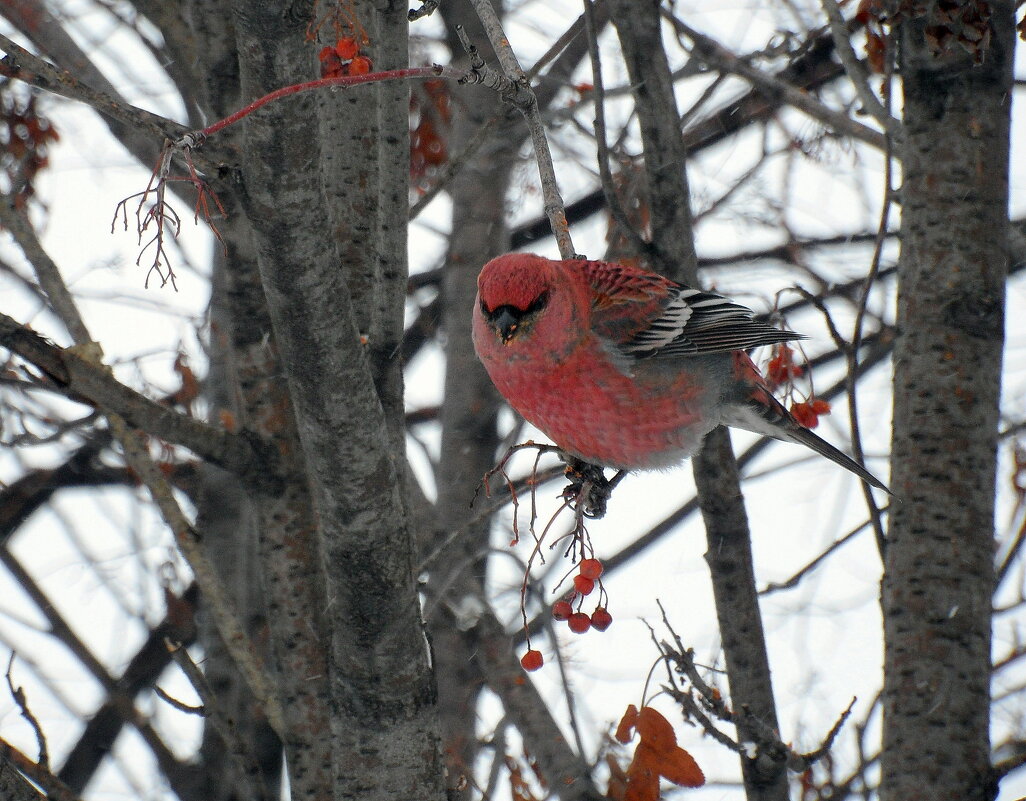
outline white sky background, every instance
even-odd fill
[[[211,237],[184,210],[178,290],[143,288],[145,267],[137,267],[135,234],[109,231],[116,203],[144,187],[149,176],[109,138],[95,115],[74,104],[44,104],[62,137],[38,186],[49,209],[43,241],[81,301],[87,323],[124,382],[159,393],[178,387],[170,366],[179,348],[204,372],[199,338],[208,290],[205,276]],[[38,511],[11,548],[102,662],[119,671],[164,610],[156,574],[169,561],[183,582],[188,575],[159,520],[124,491],[62,493],[53,510]],[[853,696],[859,697],[851,720],[862,720],[880,683],[879,560],[867,531],[794,589],[764,597],[763,609],[783,736],[800,750],[812,750]],[[663,636],[656,601],[662,601],[677,632],[705,664],[717,664],[719,649],[700,520],[695,518],[605,582],[615,622],[608,632],[572,635],[561,626],[556,639],[568,664],[576,714],[590,756],[630,702],[640,704],[645,676],[656,655],[646,621]],[[788,176],[791,192],[784,215],[797,236],[815,236],[875,227],[881,193],[881,157],[862,147],[852,152],[833,146],[816,163],[778,156],[754,186],[696,228],[699,254],[710,257],[778,242],[779,231],[751,219],[768,211]],[[745,487],[759,586],[785,579],[866,518],[860,488],[850,474],[796,446],[779,445],[756,461]],[[43,620],[5,572],[0,570],[0,664],[15,646],[14,682],[24,685],[58,765],[80,731],[79,717],[90,713],[102,697],[96,684],[41,631]],[[694,488],[688,463],[681,470],[631,475],[614,495],[607,517],[588,526],[599,557],[612,555],[678,506]],[[107,76],[136,104],[182,120],[181,104],[148,54],[101,13],[82,20]],[[678,3],[678,13],[696,28],[741,52],[758,49],[782,26],[798,27],[778,3]],[[104,801],[170,798],[169,790],[153,787],[153,767],[128,729],[85,797]],[[739,799],[737,758],[684,724],[664,696],[654,702],[675,725],[680,743],[695,755],[711,783],[703,790],[678,792],[699,799]],[[573,1],[521,3],[507,31],[525,66],[533,62],[580,11]],[[702,154],[689,168],[695,207],[700,210],[750,164],[759,141],[747,134]],[[1026,284],[1020,280],[1009,285],[1004,407],[1010,420],[1026,417],[1023,365],[1026,361]],[[886,482],[890,366],[877,367],[860,385],[860,408],[870,468]],[[804,276],[769,263],[705,276],[720,291],[760,310]],[[450,202],[442,195],[410,228],[411,270],[438,266],[449,222]],[[596,186],[588,143],[567,124],[550,132],[555,155],[586,154],[581,166],[566,157],[556,166],[567,202]],[[441,397],[441,360],[436,350],[421,354],[407,372],[408,408],[437,403]],[[198,724],[150,696],[139,704],[183,756],[198,745]],[[1015,97],[1011,215],[1026,213],[1026,160],[1022,98]],[[491,562],[491,590],[514,628],[520,573],[514,560],[502,555]],[[0,307],[67,345],[64,333],[0,275]],[[815,255],[815,266],[841,281],[864,275],[871,257],[868,247]],[[515,219],[535,218],[541,206],[533,163],[524,162],[510,205]],[[4,689],[0,686],[0,734],[34,756],[34,737]],[[27,467],[55,463],[63,451],[39,448],[0,454],[0,480],[12,481]],[[532,676],[555,709],[567,709],[551,639],[535,642],[546,655],[547,667]],[[573,230],[577,250],[598,258],[605,247],[605,221],[598,218]],[[811,312],[788,322],[812,337],[805,348],[810,357],[831,346],[822,321]],[[1007,728],[1026,730],[1025,698],[996,710],[993,735],[999,741]],[[626,82],[611,30],[602,39],[606,87]],[[847,440],[846,409],[838,401],[819,431],[834,443]],[[994,653],[999,657],[1013,646],[1015,614],[995,621]],[[160,685],[175,697],[196,702],[184,679],[169,669]],[[817,127],[800,114],[783,115],[790,133],[811,138]],[[834,747],[842,775],[852,752],[850,723]],[[1002,783],[1001,801],[1026,796],[1026,775]],[[679,85],[682,110],[708,83],[700,77]],[[568,567],[556,551],[549,556],[548,591]],[[709,109],[737,96],[742,84],[727,80]],[[871,304],[892,314],[891,287],[876,289]],[[411,33],[427,37],[440,31],[438,18],[417,22]],[[0,233],[0,258],[21,265],[21,256]],[[491,545],[508,552],[509,524],[499,523]],[[999,534],[1011,527],[1009,497],[998,505]],[[611,130],[622,120],[624,106],[611,102],[606,111]],[[494,725],[498,706],[485,704],[481,732]],[[849,310],[833,306],[841,331],[851,331]],[[817,387],[830,386],[840,372],[816,372]],[[1008,599],[1022,587],[1022,567],[1008,581]],[[1005,443],[1000,488],[1008,485],[1009,449]],[[593,112],[584,107],[575,119],[590,130]],[[801,13],[819,20],[816,3],[800,3]],[[737,451],[754,440],[747,433],[734,432]],[[77,15],[88,4],[67,2],[60,6]],[[436,453],[436,432],[418,432]],[[1021,675],[997,682],[994,690],[1024,681]],[[526,560],[530,537],[512,552]],[[669,49],[678,66],[684,57],[672,43]],[[656,672],[649,691],[666,679]],[[1026,75],[1020,46],[1018,76]],[[589,66],[576,79],[591,82]],[[537,250],[555,255],[548,241]]]

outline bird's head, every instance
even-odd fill
[[[530,254],[510,253],[491,260],[482,270],[478,279],[478,307],[481,318],[498,336],[503,344],[509,344],[516,339],[529,333],[538,319],[550,304],[554,293],[559,294],[558,277],[550,260]]]

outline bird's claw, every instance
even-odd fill
[[[620,470],[610,479],[606,479],[603,467],[572,457],[563,457],[567,464],[565,474],[570,482],[563,490],[562,497],[571,508],[583,517],[590,519],[601,519],[605,514],[612,491],[622,478],[626,471]]]

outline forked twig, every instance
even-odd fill
[[[226,214],[224,207],[216,194],[199,175],[191,157],[192,150],[201,145],[206,137],[200,132],[191,132],[174,141],[166,139],[156,165],[144,190],[124,198],[117,204],[111,226],[113,234],[120,215],[124,229],[128,231],[128,205],[136,197],[139,201],[135,209],[136,229],[141,249],[136,260],[136,265],[141,265],[144,254],[152,247],[155,252],[143,286],[148,287],[150,275],[156,273],[161,280],[162,287],[169,283],[177,291],[176,277],[166,252],[166,235],[176,239],[181,229],[181,217],[167,201],[167,183],[174,181],[186,182],[192,185],[197,195],[194,211],[194,222],[198,223],[201,215],[226,253],[228,247],[214,222],[211,204],[222,217]],[[176,154],[181,155],[189,173],[185,176],[171,176],[171,164]],[[143,245],[143,236],[153,224],[152,237]]]
[[[34,732],[37,742],[39,754],[37,763],[41,768],[49,770],[49,755],[46,737],[38,720],[29,708],[26,694],[23,687],[15,687],[12,674],[13,667],[16,653],[12,651],[10,655],[5,677],[10,695],[19,709],[21,715],[27,722]]]
[[[657,643],[671,675],[670,685],[664,688],[681,706],[687,715],[693,717],[706,733],[733,751],[751,757],[749,745],[735,740],[717,728],[710,718],[732,725],[742,724],[754,736],[756,748],[785,755],[788,769],[799,774],[826,756],[851,713],[857,698],[853,698],[816,749],[805,753],[797,752],[781,739],[778,733],[751,713],[747,706],[733,711],[723,699],[719,691],[704,680],[695,663],[694,650],[685,647],[680,637],[671,626],[665,611],[660,602],[663,622],[673,639],[673,645],[664,641]],[[688,683],[684,689],[677,686],[679,681]]]
[[[134,212],[139,243],[141,248],[135,264],[141,265],[144,255],[152,249],[153,255],[144,285],[148,286],[151,274],[157,273],[163,286],[169,284],[177,290],[176,277],[166,250],[169,239],[176,239],[181,229],[181,217],[167,201],[166,191],[169,181],[183,181],[192,185],[197,195],[193,219],[198,223],[201,216],[224,249],[227,245],[213,221],[215,213],[225,217],[225,209],[217,195],[196,169],[191,154],[203,145],[208,137],[241,120],[261,107],[284,97],[308,91],[327,88],[343,88],[359,84],[400,80],[444,78],[466,82],[466,72],[437,64],[432,66],[394,70],[358,75],[339,75],[291,85],[267,94],[225,118],[213,123],[202,130],[188,132],[174,139],[166,139],[156,165],[144,190],[123,199],[116,207],[111,227],[113,233],[120,215],[124,229],[128,229],[129,204],[138,197],[138,202]],[[173,176],[170,168],[176,155],[184,162],[187,172],[185,176]],[[153,234],[143,243],[146,233]]]

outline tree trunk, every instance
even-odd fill
[[[977,65],[961,48],[936,56],[936,19],[918,19],[902,24],[900,62],[905,94],[903,147],[902,248],[899,266],[898,333],[895,345],[893,485],[896,496],[886,548],[882,598],[885,627],[884,729],[881,798],[885,801],[986,801],[997,793],[989,762],[990,620],[993,572],[995,467],[1007,256],[1008,170],[1013,17],[1009,2],[991,2],[990,43],[982,42]]]
[[[405,93],[373,87],[355,99],[356,116],[346,100],[335,103],[304,95],[258,110],[243,126],[249,156],[242,166],[246,211],[257,243],[259,267],[284,371],[291,391],[307,475],[318,516],[316,532],[294,532],[299,537],[314,536],[323,561],[328,631],[308,630],[308,638],[329,636],[329,732],[308,730],[297,718],[289,760],[293,796],[304,798],[442,798],[442,780],[435,723],[435,695],[413,572],[413,533],[401,488],[405,472],[397,432],[401,431],[401,379],[390,357],[398,351],[406,273],[405,248],[396,244],[390,221],[377,219],[386,210],[395,216],[396,198],[405,194],[395,185],[396,165],[408,162],[405,129],[372,135],[397,114],[388,104],[406,106]],[[243,93],[248,100],[285,85],[314,77],[317,49],[305,40],[309,18],[272,2],[235,3]],[[379,70],[404,66],[406,28],[396,8],[378,11],[367,2],[349,5],[369,35],[368,53]],[[323,784],[323,761],[299,775],[294,768],[310,748],[321,754],[324,741],[330,742],[331,783]],[[344,186],[322,186],[321,176],[347,178]],[[348,243],[357,236],[361,246],[354,250]]]

